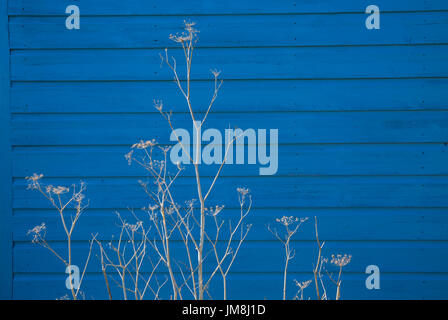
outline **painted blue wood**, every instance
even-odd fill
[[[1,220],[2,265],[9,269],[1,273],[1,297],[27,299],[53,299],[66,295],[64,266],[46,251],[31,244],[26,232],[36,225],[46,221],[48,241],[62,252],[66,250],[58,216],[36,192],[27,191],[24,177],[36,172],[46,174],[44,182],[55,185],[69,185],[82,179],[86,181],[90,205],[74,235],[74,254],[77,261],[84,261],[91,232],[99,232],[99,238],[108,241],[116,231],[114,209],[133,221],[126,208],[142,208],[148,201],[136,180],[145,178],[145,172],[135,166],[128,166],[123,156],[136,140],[154,138],[168,144],[168,128],[152,106],[152,99],[162,99],[166,109],[173,111],[176,127],[190,128],[183,99],[177,92],[167,68],[161,67],[159,55],[164,47],[174,45],[167,40],[168,34],[178,31],[184,17],[197,21],[201,32],[193,68],[193,100],[196,111],[204,112],[211,92],[210,68],[222,69],[225,82],[207,126],[223,130],[230,125],[242,128],[279,128],[279,170],[277,176],[259,177],[257,165],[226,165],[209,205],[226,204],[222,217],[233,220],[239,215],[235,187],[246,186],[253,190],[254,208],[249,222],[254,226],[229,277],[229,298],[281,298],[281,246],[265,228],[283,215],[318,217],[321,240],[326,241],[324,255],[349,252],[354,257],[343,276],[342,297],[348,299],[447,299],[448,181],[448,99],[447,31],[448,3],[444,0],[376,0],[382,12],[381,30],[368,31],[364,26],[366,3],[349,0],[292,1],[288,0],[209,1],[111,0],[10,0],[2,4],[1,21],[4,25],[8,7],[11,49],[9,53],[7,28],[1,28],[1,62],[11,59],[11,72],[1,69],[1,118],[2,130],[7,129],[11,117],[12,137],[2,134],[1,149],[14,163],[1,172],[1,205],[14,213],[12,221]],[[299,257],[291,263],[287,294],[292,297],[295,292],[293,280],[311,280],[316,251],[313,222],[307,221],[293,242]],[[94,256],[85,281],[86,298],[107,298],[98,262]],[[180,204],[195,195],[192,167],[188,167],[173,191]],[[378,264],[381,269],[381,290],[366,290],[364,269],[368,264]],[[81,30],[65,30],[65,6],[76,3],[81,8]],[[202,166],[203,184],[209,185],[216,166]],[[218,277],[211,292],[214,298],[221,298],[220,282]],[[183,67],[180,50],[170,49],[178,60],[179,68]],[[14,194],[11,204],[3,200],[11,188]],[[174,251],[179,249],[179,238],[173,237]],[[328,283],[329,296],[334,299],[335,289]],[[121,298],[120,290],[113,285],[114,297]],[[165,298],[170,295],[167,287],[161,291]],[[8,165],[7,158],[2,157],[1,166]],[[313,289],[304,294],[314,299]],[[166,275],[161,271],[157,274],[162,281]],[[210,260],[204,268],[210,271]]]
[[[193,17],[200,32],[198,47],[232,47],[241,46],[248,47],[285,46],[342,45],[415,44],[448,43],[448,12],[432,12],[412,13],[385,13],[381,16],[382,28],[373,32],[365,28],[361,28],[366,18],[365,13],[356,14],[288,15],[209,16]],[[39,49],[46,48],[157,48],[174,47],[174,42],[169,39],[168,35],[179,28],[179,17],[156,17],[123,16],[119,17],[87,17],[82,19],[82,32],[75,33],[59,26],[64,22],[64,17],[15,17],[10,20],[11,35],[11,48],[16,49],[35,48]],[[435,31],[433,24],[439,25]],[[260,27],[265,25],[269,28]]]
[[[236,187],[249,187],[253,193],[253,207],[257,208],[310,207],[424,207],[448,207],[448,176],[325,176],[321,177],[273,176],[253,176],[242,179],[227,176],[221,178],[220,184],[215,186],[214,191],[210,196],[210,203],[214,205],[225,203],[226,207],[234,208],[238,207]],[[90,208],[141,208],[147,205],[148,200],[135,178],[123,178],[119,177],[109,178],[107,177],[82,179],[89,185]],[[49,208],[49,204],[41,195],[27,191],[24,179],[16,179],[13,186],[14,197],[13,208]],[[195,197],[194,177],[185,177],[177,180],[173,190],[177,203],[182,205],[187,201]],[[47,183],[53,185],[66,185],[68,179],[60,178],[48,178]],[[213,178],[203,177],[203,186],[209,186]]]
[[[422,242],[408,241],[334,241],[326,241],[325,254],[337,252],[344,252],[352,254],[354,260],[344,269],[348,274],[353,272],[362,274],[370,261],[375,261],[381,268],[384,273],[410,272],[445,273],[448,266],[448,245],[446,241],[426,241]],[[240,248],[241,254],[233,265],[233,273],[273,273],[282,271],[283,263],[283,255],[280,242],[260,241],[248,241]],[[55,273],[63,271],[66,267],[54,256],[50,256],[45,248],[36,246],[27,242],[16,242],[14,249],[15,262],[14,267],[14,272],[21,273]],[[315,241],[295,241],[291,244],[301,258],[290,261],[289,267],[291,272],[312,272],[312,263],[316,255],[317,247]],[[73,243],[72,248],[73,259],[81,264],[89,245],[87,241]],[[188,261],[182,241],[171,241],[170,249],[178,261]],[[214,257],[208,257],[204,262],[204,272],[212,272],[216,266]],[[53,249],[57,252],[66,252],[66,242],[49,242]],[[95,261],[87,267],[89,272],[96,272],[100,271],[99,261]],[[142,265],[141,271],[147,273],[153,271],[150,263]],[[223,251],[227,243],[219,242],[217,246],[219,251]],[[149,251],[152,259],[156,259],[156,252]],[[329,264],[327,267],[330,272],[334,272],[335,268]],[[95,255],[99,254],[99,249],[95,248],[91,254]],[[420,260],[414,258],[422,255],[426,258]],[[47,259],[38,259],[46,255]],[[428,264],[427,259],[433,262]],[[300,239],[300,234],[295,238]],[[259,262],[254,265],[253,261]]]
[[[448,64],[446,58],[448,51],[448,45],[429,45],[427,46],[334,47],[274,48],[202,48],[196,50],[196,58],[198,62],[192,72],[192,79],[212,79],[210,67],[223,70],[222,77],[226,79],[317,79],[348,78],[387,78],[410,77],[448,77]],[[160,54],[164,52],[160,49],[125,50],[121,49],[93,49],[91,50],[26,50],[12,51],[11,60],[11,76],[13,81],[54,81],[149,80],[173,80],[169,67],[161,65]],[[181,60],[181,49],[172,49],[169,53]],[[229,59],[232,55],[238,59]],[[180,73],[182,80],[184,75]]]
[[[218,113],[212,114],[204,128],[215,128],[223,132],[230,126],[244,129],[251,128],[280,129],[279,138],[282,143],[355,143],[446,142],[448,135],[448,111],[405,111],[401,112],[323,112],[315,113],[311,112],[297,113],[292,112],[252,113]],[[32,115],[22,114],[14,115],[12,121],[12,129],[14,134],[12,140],[13,145],[130,145],[142,139],[155,139],[160,143],[169,143],[170,130],[166,122],[159,114],[103,114],[65,115],[56,114]],[[183,128],[191,131],[192,125],[187,113],[173,115],[172,120],[176,128]]]
[[[399,273],[384,273],[382,277],[381,290],[366,290],[365,285],[365,274],[344,274],[342,278],[343,282],[341,299],[441,299],[445,296],[448,283],[447,274]],[[276,273],[248,274],[230,273],[228,281],[228,294],[233,299],[247,299],[249,291],[251,299],[282,299],[282,273]],[[36,274],[18,274],[14,279],[14,298],[41,299],[53,299],[65,296],[67,292],[63,286],[65,282],[65,274]],[[101,274],[88,274],[86,278],[86,298],[106,299],[108,298],[103,279]],[[313,278],[313,273],[308,273],[293,273],[289,275],[287,286],[288,298],[292,299],[297,289],[292,280],[305,281]],[[219,277],[212,285],[212,298],[222,299],[222,292]],[[114,299],[122,299],[122,294],[117,286],[112,287]],[[335,299],[335,288],[329,283],[327,288],[330,299]],[[310,298],[314,299],[315,295],[311,287],[305,289],[305,299]],[[168,286],[160,293],[167,296],[169,292]],[[159,281],[164,281],[167,275],[159,275]]]
[[[282,164],[278,169],[278,175],[312,176],[325,175],[448,175],[448,147],[444,143],[416,144],[307,144],[279,145],[279,158]],[[108,177],[142,177],[148,173],[138,165],[129,166],[124,156],[131,148],[123,146],[106,145],[108,146],[32,147],[15,147],[13,153],[13,175],[17,178],[24,178],[31,175],[35,172],[45,172],[46,177],[56,177],[60,176],[78,178],[103,176]],[[258,175],[258,165],[234,165],[226,166],[222,173],[223,176],[237,176],[242,177],[254,175]],[[217,170],[217,165],[201,166],[201,176],[213,176]],[[182,176],[194,176],[193,166],[187,166]],[[84,165],[94,160],[96,163],[105,165]]]
[[[35,0],[11,0],[9,6],[9,14],[14,15],[62,15],[67,5],[72,4],[77,4],[83,7],[83,13],[90,15],[173,15],[216,14],[226,14],[295,13],[299,14],[308,13],[353,12],[364,12],[369,2],[346,0],[335,2],[331,0],[308,1],[278,0],[215,1],[199,0],[169,2],[162,0],[130,0],[125,2],[117,0],[80,0],[66,1],[40,0],[38,4]],[[447,10],[448,6],[445,0],[396,0],[392,1],[384,0],[378,0],[374,3],[385,11],[412,11],[435,10]]]
[[[12,233],[11,185],[12,180],[11,175],[11,167],[10,122],[10,107],[9,96],[10,87],[9,54],[7,1],[0,2],[0,151],[1,155],[0,166],[0,250],[1,254],[0,265],[0,299],[12,299],[12,293]]]
[[[248,240],[255,241],[260,240],[267,241],[272,240],[272,235],[267,230],[266,225],[274,224],[273,220],[282,216],[317,217],[319,224],[320,237],[324,240],[329,242],[340,239],[355,241],[362,240],[367,241],[399,241],[406,240],[410,241],[445,240],[448,229],[448,208],[442,208],[315,208],[310,207],[306,208],[256,208],[248,218],[248,222],[254,224],[248,236]],[[14,240],[22,243],[30,240],[30,236],[26,234],[28,230],[45,221],[49,231],[46,239],[53,241],[64,241],[65,234],[61,227],[59,217],[55,211],[51,210],[31,208],[33,209],[14,209]],[[96,209],[90,208],[80,221],[81,227],[73,235],[75,241],[88,240],[92,232],[98,232],[98,239],[111,240],[116,231],[117,218],[111,209]],[[311,241],[315,239],[315,232],[313,223],[305,223],[302,227],[297,239]],[[222,216],[233,221],[240,214],[239,210],[226,208]],[[126,220],[135,221],[128,210],[124,209],[119,212]],[[239,235],[235,235],[236,239],[240,239]],[[227,228],[222,233],[227,234]],[[137,212],[138,217],[142,214]]]
[[[448,79],[387,79],[347,80],[316,80],[312,81],[290,80],[238,81],[226,80],[221,88],[220,94],[214,105],[214,112],[295,111],[344,111],[360,110],[364,111],[397,110],[446,110],[448,98]],[[166,108],[174,112],[185,112],[186,108],[184,98],[177,92],[176,85],[171,82],[149,82],[13,82],[11,90],[11,110],[15,113],[103,113],[106,104],[108,113],[157,113],[150,103],[155,97],[162,99]],[[209,101],[212,83],[205,81],[199,81],[192,84],[192,101]],[[205,112],[207,105],[203,103],[195,103],[194,108],[199,112]],[[301,99],[291,99],[290,92],[297,92]],[[375,94],[370,94],[373,87]]]

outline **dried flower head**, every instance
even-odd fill
[[[140,142],[133,144],[131,148],[144,149],[148,148],[149,147],[153,147],[157,144],[155,140],[156,139],[154,139],[146,141],[140,140]]]
[[[175,211],[176,208],[174,206],[170,206],[166,208],[165,209],[164,213],[166,213],[168,215],[172,215]]]
[[[244,196],[250,193],[250,190],[247,188],[238,187],[237,190],[237,192],[243,196]]]
[[[40,239],[45,237],[46,230],[46,226],[45,223],[41,223],[41,225],[38,225],[31,229],[27,232],[27,235],[32,235],[33,237],[32,242],[34,243],[38,243]]]
[[[331,263],[337,266],[342,267],[343,267],[350,263],[352,255],[351,257],[351,255],[343,254],[345,255],[338,254],[336,255],[332,255]]]
[[[296,280],[294,280],[295,283],[297,287],[299,287],[300,290],[304,290],[306,288],[311,284],[312,280],[308,280],[303,282],[300,282]]]
[[[81,193],[78,193],[74,195],[74,200],[79,203],[80,203],[84,200],[85,196],[85,195]]]
[[[53,187],[47,188],[47,192],[52,193],[56,195],[60,195],[68,192],[69,190],[69,188],[62,186],[56,186],[58,187]]]
[[[150,205],[147,207],[143,207],[142,210],[147,212],[151,221],[155,221],[157,218],[157,209],[159,209],[159,206],[157,205]]]
[[[134,150],[132,150],[126,154],[125,153],[125,158],[127,161],[129,166],[130,164],[131,166],[132,160],[132,158]]]
[[[171,34],[170,33],[169,39],[173,41],[178,43],[182,43],[195,40],[199,31],[193,27],[197,24],[194,22],[192,22],[184,20],[184,29],[185,31],[181,33]]]
[[[191,199],[193,200],[187,200],[185,203],[189,209],[193,208],[195,205],[197,201],[196,199]]]
[[[27,175],[26,180],[28,180],[28,189],[37,189],[39,184],[39,182],[38,182],[43,176],[43,174],[39,174],[33,173],[33,175],[32,176],[28,176]]]
[[[139,221],[134,224],[124,223],[124,227],[130,230],[131,232],[135,232],[142,227],[143,223],[142,221]]]
[[[302,223],[309,219],[307,217],[303,218],[300,218],[292,216],[284,216],[281,218],[277,218],[276,221],[281,224],[285,226],[288,226],[294,224],[298,222]]]
[[[45,187],[46,193],[51,194],[52,192],[53,186],[51,185],[49,185]]]
[[[222,205],[216,205],[215,207],[207,208],[205,208],[207,214],[211,216],[215,216],[219,214],[224,208],[226,206]]]

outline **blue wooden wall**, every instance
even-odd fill
[[[152,107],[152,99],[159,98],[177,114],[178,127],[189,128],[185,107],[166,67],[161,67],[159,54],[167,46],[174,55],[181,54],[167,36],[180,30],[183,19],[190,18],[200,30],[199,41],[193,64],[194,94],[197,110],[204,110],[210,91],[210,68],[219,68],[225,81],[208,126],[223,130],[227,127],[279,129],[279,170],[275,176],[258,176],[258,165],[233,165],[225,168],[214,199],[225,202],[229,217],[235,213],[237,185],[249,187],[253,192],[254,207],[251,219],[254,226],[231,273],[229,298],[281,298],[282,278],[282,247],[265,228],[267,224],[284,215],[318,216],[321,239],[326,241],[325,254],[348,253],[354,255],[344,274],[342,295],[343,299],[448,299],[448,2],[444,0],[276,0],[217,1],[213,0],[70,0],[8,0],[7,10],[2,0],[0,42],[1,76],[10,75],[2,83],[1,129],[10,127],[11,137],[2,131],[2,182],[1,297],[18,299],[57,298],[66,295],[64,267],[46,251],[30,243],[25,231],[46,220],[50,244],[63,250],[63,234],[55,214],[38,194],[26,190],[25,177],[35,172],[45,174],[47,184],[66,184],[86,180],[90,205],[75,234],[75,257],[83,257],[91,232],[99,232],[102,239],[107,239],[114,230],[114,210],[143,206],[146,200],[137,182],[144,174],[138,167],[128,165],[123,156],[136,140],[154,138],[168,143],[169,129]],[[293,295],[293,279],[310,280],[316,252],[312,222],[306,222],[293,244],[298,254],[290,266],[289,293]],[[86,281],[88,298],[105,298],[105,292],[98,264],[94,257]],[[381,30],[366,30],[364,9],[371,4],[377,4],[381,11]],[[79,5],[81,13],[81,30],[67,30],[65,8],[71,4]],[[365,268],[373,263],[381,269],[381,290],[367,290]],[[188,172],[179,180],[182,198],[194,197],[193,177]],[[213,168],[202,168],[205,177],[211,177]],[[9,15],[9,36],[2,33]],[[5,63],[10,46],[9,63]]]

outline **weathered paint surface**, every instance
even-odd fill
[[[342,299],[448,299],[448,4],[446,0],[377,0],[381,13],[381,30],[366,30],[364,10],[370,2],[351,0],[294,1],[290,0],[227,1],[97,0],[7,0],[0,9],[1,177],[1,297],[20,299],[58,298],[66,294],[64,267],[44,249],[31,245],[26,230],[46,220],[49,240],[57,248],[64,250],[63,235],[55,215],[39,195],[26,190],[25,177],[35,172],[46,174],[47,184],[70,184],[81,179],[87,182],[90,205],[74,237],[74,257],[84,257],[90,233],[99,232],[100,239],[109,239],[114,230],[114,210],[144,206],[146,201],[137,181],[145,174],[135,166],[129,166],[123,156],[134,142],[142,138],[168,142],[169,129],[152,107],[152,100],[159,97],[174,112],[178,127],[191,128],[184,107],[167,68],[161,67],[159,54],[167,46],[175,56],[180,53],[168,39],[168,35],[180,30],[183,18],[196,21],[201,32],[193,67],[194,101],[198,101],[197,110],[203,111],[210,92],[210,68],[219,68],[225,81],[208,126],[221,129],[228,127],[279,129],[279,170],[276,176],[260,177],[257,165],[226,166],[212,201],[225,203],[228,217],[237,216],[235,187],[246,186],[253,190],[254,210],[250,220],[254,226],[230,275],[228,293],[230,298],[281,299],[282,275],[282,254],[279,245],[265,227],[283,215],[318,216],[321,239],[326,241],[326,253],[349,253],[354,256],[344,275]],[[310,280],[316,252],[312,222],[307,222],[293,244],[297,251],[296,259],[291,263],[289,293],[295,290],[292,280]],[[103,280],[96,260],[90,265],[85,282],[88,298],[106,298]],[[79,5],[81,13],[81,30],[65,29],[65,7],[71,4]],[[373,263],[381,269],[381,290],[367,290],[365,268]],[[192,171],[188,170],[178,182],[177,191],[183,201],[194,196]],[[203,167],[206,184],[216,167]]]

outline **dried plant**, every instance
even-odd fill
[[[294,298],[294,300],[303,300],[303,293],[304,289],[305,289],[311,284],[312,280],[308,280],[306,281],[300,282],[296,280],[294,280],[294,281],[296,285],[299,289]]]
[[[164,196],[156,201],[167,201],[175,213],[178,220],[175,225],[178,226],[177,230],[181,233],[184,242],[191,241],[196,251],[197,259],[196,268],[189,260],[188,267],[190,275],[186,280],[192,281],[190,289],[195,299],[203,299],[212,278],[218,269],[223,278],[224,288],[228,271],[242,242],[238,244],[237,248],[233,253],[230,246],[234,234],[240,229],[244,229],[243,222],[250,210],[250,205],[246,213],[242,213],[235,229],[231,229],[231,236],[225,251],[220,258],[216,246],[221,225],[215,218],[221,210],[208,210],[206,204],[226,161],[229,151],[237,137],[228,142],[225,148],[224,158],[213,179],[208,189],[203,189],[198,162],[192,159],[198,159],[200,150],[196,148],[197,154],[192,157],[177,135],[172,122],[171,113],[164,111],[162,102],[155,100],[155,107],[166,120],[183,151],[187,154],[194,166],[197,195],[199,202],[199,217],[195,218],[193,206],[188,210],[185,217],[180,213],[169,190],[172,183],[181,171],[180,166],[178,172],[167,184],[166,179],[166,150],[163,165],[163,176],[159,173],[156,177],[157,184],[161,187],[162,192],[166,192],[167,197]],[[161,58],[172,72],[174,81],[185,100],[189,114],[195,131],[199,131],[205,122],[210,111],[217,97],[223,81],[219,79],[220,71],[211,70],[214,84],[212,96],[202,120],[198,121],[191,99],[191,71],[193,54],[197,38],[198,32],[194,27],[196,23],[184,21],[185,30],[182,34],[171,35],[170,39],[179,44],[182,48],[185,60],[185,81],[181,81],[177,67],[177,63],[175,57],[169,57],[167,48]],[[204,246],[207,239],[212,246],[216,259],[217,267],[208,280],[204,280],[203,268],[205,256]],[[206,228],[206,215],[213,216],[216,224],[216,237],[209,237]],[[199,229],[199,236],[197,240],[192,234],[191,225],[187,223],[187,218],[191,218],[197,225]],[[173,288],[174,298],[176,298],[178,289],[175,279],[170,275]],[[223,269],[223,265],[229,256],[231,262],[227,269]],[[168,250],[168,233],[163,235]],[[169,252],[165,253],[168,264],[169,258]],[[149,169],[142,161],[138,163]],[[200,145],[200,141],[194,141],[195,145]],[[224,298],[226,298],[226,289],[224,289]],[[150,164],[153,158],[148,157]],[[159,203],[162,209],[164,203]],[[188,257],[191,258],[190,253],[188,249]],[[169,268],[172,274],[172,264]],[[199,134],[196,139],[200,139]],[[246,196],[244,194],[243,203]]]
[[[28,182],[28,189],[39,191],[51,204],[57,211],[59,215],[61,223],[65,233],[67,242],[67,254],[65,255],[54,250],[45,239],[47,228],[45,223],[36,226],[27,232],[32,236],[32,242],[38,244],[47,249],[56,256],[59,260],[63,262],[66,267],[72,266],[72,235],[78,220],[87,206],[83,202],[85,197],[84,192],[86,188],[84,182],[80,182],[80,186],[72,185],[71,188],[63,186],[57,186],[49,185],[45,186],[41,185],[40,181],[44,174],[34,174],[26,178]],[[92,244],[96,239],[95,235],[90,242],[89,250],[79,283],[78,288],[75,289],[73,285],[69,287],[74,300],[78,300],[78,295],[81,294],[80,289],[90,259],[92,248]],[[74,208],[74,213],[68,216],[65,212],[70,207]],[[72,283],[72,274],[69,272],[69,283]]]
[[[326,300],[326,292],[323,280],[322,279],[322,268],[324,263],[326,263],[327,259],[323,259],[322,256],[322,249],[325,243],[321,243],[319,239],[317,217],[315,217],[315,234],[316,240],[318,247],[318,252],[316,264],[313,270],[314,279],[317,299],[322,300],[320,299]],[[319,288],[319,283],[322,287],[322,297]]]
[[[338,267],[339,267],[337,279],[333,279],[332,275],[326,270],[325,265],[329,259],[322,256],[322,250],[325,243],[319,240],[317,217],[315,217],[315,235],[318,248],[317,260],[313,270],[314,279],[316,294],[318,300],[327,300],[328,298],[325,283],[323,277],[323,270],[327,274],[329,279],[336,285],[336,300],[340,300],[340,291],[342,282],[341,278],[342,274],[342,268],[351,262],[351,255],[343,254],[332,255],[331,263]],[[283,244],[285,255],[285,260],[283,274],[283,300],[286,300],[287,273],[289,261],[295,257],[295,250],[291,248],[290,243],[291,239],[297,232],[302,223],[306,221],[309,218],[299,218],[291,216],[284,216],[281,218],[277,218],[275,221],[284,227],[284,232],[280,234],[276,229],[272,229],[268,224],[267,229]],[[299,289],[293,299],[296,300],[303,300],[303,291],[311,284],[312,280],[303,281],[301,282],[294,280],[294,282]]]
[[[224,221],[217,220],[217,213],[211,214],[214,220],[216,228],[216,235],[214,240],[210,239],[207,234],[207,238],[212,245],[214,254],[216,259],[216,267],[211,276],[205,285],[206,289],[215,273],[219,270],[223,283],[223,299],[227,300],[227,276],[243,242],[252,226],[251,224],[246,225],[246,227],[243,226],[244,220],[250,212],[252,201],[248,188],[237,188],[239,198],[240,212],[240,216],[234,228],[229,221],[230,236],[227,240],[227,244],[224,252],[220,257],[217,247],[221,228],[223,227]],[[240,235],[236,248],[232,249],[231,245],[235,235],[239,229]],[[227,258],[229,257],[227,265],[223,265]],[[246,206],[246,200],[250,203]]]
[[[300,218],[289,216],[290,217],[284,216],[282,218],[276,219],[276,222],[283,226],[284,230],[283,234],[278,233],[277,229],[272,229],[268,225],[268,230],[282,243],[284,247],[285,257],[284,269],[283,274],[283,300],[286,300],[287,274],[288,266],[290,260],[294,258],[295,254],[295,250],[290,248],[290,243],[291,239],[297,232],[300,227],[308,218]]]
[[[333,264],[339,268],[338,275],[338,277],[335,281],[332,276],[329,273],[329,277],[337,287],[336,296],[336,300],[340,300],[340,290],[342,282],[341,278],[342,272],[342,268],[348,264],[350,263],[352,255],[342,254],[337,254],[336,256],[332,255],[331,263]]]
[[[195,299],[204,299],[206,293],[210,298],[209,287],[216,274],[220,274],[223,282],[223,298],[227,299],[227,276],[243,242],[251,228],[244,221],[250,212],[252,200],[248,189],[237,188],[241,215],[234,225],[228,220],[229,234],[222,251],[218,245],[222,243],[221,230],[226,222],[218,217],[225,207],[221,205],[207,206],[207,201],[219,177],[231,146],[237,137],[228,142],[225,148],[224,160],[215,174],[209,187],[204,189],[198,164],[192,158],[198,159],[199,154],[192,156],[177,136],[172,119],[172,113],[165,110],[162,100],[154,100],[154,107],[163,116],[182,149],[194,165],[197,198],[200,206],[197,206],[194,198],[188,201],[182,206],[176,202],[176,194],[172,191],[176,181],[184,169],[179,163],[170,167],[168,160],[169,146],[160,145],[154,140],[141,141],[133,145],[129,153],[125,156],[129,164],[136,163],[146,170],[150,181],[139,181],[150,202],[142,209],[151,227],[144,229],[143,224],[139,226],[141,234],[145,229],[144,241],[152,253],[145,256],[150,257],[155,254],[157,262],[153,266],[162,265],[166,268],[171,286],[171,299],[183,299],[185,290]],[[161,58],[172,72],[176,84],[185,99],[187,109],[195,130],[199,130],[204,123],[218,95],[223,80],[218,79],[220,72],[212,69],[213,81],[213,93],[205,113],[199,123],[191,101],[190,79],[193,54],[198,32],[194,27],[194,23],[185,22],[185,32],[170,36],[170,39],[182,46],[186,67],[185,80],[181,80],[178,70],[176,59],[168,56],[168,49]],[[127,263],[113,263],[100,243],[103,269],[113,266],[119,274],[120,282],[125,299],[126,281],[123,279],[130,270]],[[186,261],[182,261],[178,258],[179,252],[172,254],[172,238],[180,240],[183,245]],[[204,277],[204,262],[208,256],[214,256],[215,264],[208,278]],[[211,220],[215,228],[207,230],[206,220]],[[136,298],[142,296],[135,284],[133,291]],[[140,256],[137,251],[127,262],[135,261]],[[130,242],[134,244],[134,239],[127,234]],[[115,247],[114,251],[121,252],[120,247]],[[158,299],[157,291],[150,289]],[[146,287],[150,287],[148,278]],[[107,283],[107,272],[104,272]],[[139,279],[136,275],[131,279]],[[134,273],[139,271],[134,267]],[[240,237],[235,240],[236,234]],[[199,140],[194,142],[200,144]]]
[[[227,282],[229,273],[251,228],[246,222],[252,207],[252,199],[249,189],[240,187],[236,189],[238,197],[239,213],[235,219],[223,219],[224,205],[217,203],[210,204],[210,199],[233,143],[238,137],[226,140],[224,159],[212,177],[210,185],[205,189],[201,176],[199,164],[192,159],[199,159],[199,154],[191,155],[188,146],[183,145],[176,133],[171,111],[166,111],[162,101],[154,100],[154,107],[162,115],[176,140],[194,167],[194,195],[186,201],[176,201],[175,183],[185,170],[180,163],[170,164],[168,160],[170,147],[158,144],[155,140],[142,140],[134,144],[125,156],[129,165],[134,163],[145,169],[149,179],[138,181],[147,197],[147,205],[135,211],[129,210],[134,222],[130,222],[117,212],[119,236],[109,241],[100,241],[95,234],[92,238],[81,278],[81,283],[87,268],[94,243],[98,244],[101,269],[109,298],[113,298],[111,284],[115,284],[121,290],[122,298],[140,300],[145,298],[162,299],[161,290],[169,290],[169,296],[172,300],[191,298],[198,300],[212,298],[210,288],[215,277],[221,277],[224,300],[228,297]],[[39,190],[58,212],[66,235],[68,252],[66,256],[55,251],[45,239],[46,225],[42,223],[29,231],[35,242],[48,249],[67,266],[72,265],[72,233],[85,207],[84,200],[85,183],[69,188],[61,186],[41,186],[39,181],[43,176],[35,174],[27,178],[30,189]],[[170,39],[181,46],[186,65],[184,79],[180,76],[175,58],[168,55],[167,49],[161,57],[173,74],[174,82],[184,98],[194,130],[199,131],[206,120],[218,96],[222,83],[220,71],[212,70],[213,91],[205,112],[199,121],[191,100],[191,71],[193,54],[198,33],[192,22],[185,22],[185,31],[179,34],[170,35]],[[285,217],[276,220],[282,228],[282,233],[268,227],[269,231],[283,244],[285,257],[283,272],[283,299],[286,299],[288,264],[295,256],[295,251],[291,246],[291,240],[307,218]],[[318,299],[327,299],[322,273],[328,260],[322,257],[322,247],[318,236],[316,219],[315,225],[318,255],[313,272]],[[330,262],[340,268],[336,281],[328,274],[337,287],[336,299],[340,298],[342,268],[350,262],[351,256],[335,255]],[[303,299],[305,289],[311,284],[312,280],[300,281],[294,280],[298,290],[293,299]],[[74,206],[74,212],[68,225],[65,213],[68,206]],[[72,298],[76,300],[83,293],[71,287]],[[211,270],[208,276],[204,272],[205,261]],[[159,274],[166,274],[165,279],[159,280]],[[183,189],[181,194],[186,195],[189,190]],[[199,145],[201,141],[193,141]]]
[[[93,242],[98,244],[100,262],[109,298],[112,299],[111,281],[115,283],[121,288],[124,300],[130,298],[130,292],[135,299],[142,299],[148,291],[153,293],[154,299],[160,299],[159,292],[167,281],[159,282],[154,273],[164,265],[169,276],[168,281],[171,285],[171,299],[183,299],[185,289],[195,299],[204,299],[206,294],[210,297],[209,288],[216,274],[221,275],[223,286],[223,298],[227,299],[227,276],[251,227],[244,222],[251,210],[252,200],[248,189],[237,188],[240,210],[240,215],[236,222],[228,221],[229,232],[228,237],[224,239],[222,230],[226,222],[219,217],[225,206],[217,204],[210,207],[207,200],[211,195],[226,161],[230,149],[237,136],[226,143],[224,158],[209,186],[205,188],[202,182],[198,163],[192,160],[190,153],[177,137],[179,144],[193,163],[195,174],[196,194],[199,203],[198,207],[194,198],[182,206],[176,202],[173,186],[184,168],[179,164],[174,164],[175,172],[171,174],[171,168],[167,160],[170,147],[158,145],[155,140],[141,141],[133,145],[126,157],[129,164],[136,163],[146,170],[150,180],[139,182],[148,197],[149,205],[141,209],[145,218],[140,220],[133,212],[136,223],[130,224],[117,213],[120,222],[118,239],[109,242],[107,246],[94,237],[90,243],[89,259]],[[204,123],[218,95],[222,82],[219,78],[220,72],[212,69],[213,91],[206,111],[201,120],[197,122],[197,116],[192,105],[190,84],[192,59],[198,32],[194,27],[194,23],[185,22],[185,30],[182,34],[170,35],[170,39],[182,46],[186,67],[185,80],[181,80],[178,72],[176,58],[168,56],[168,49],[162,59],[172,72],[176,85],[184,97],[188,111],[195,130],[199,130]],[[71,265],[71,236],[76,223],[84,208],[82,202],[85,185],[81,184],[80,190],[73,189],[73,195],[66,204],[62,202],[61,195],[68,192],[69,188],[48,186],[44,192],[38,182],[41,176],[35,175],[29,178],[31,188],[39,190],[53,205],[60,213],[68,244],[68,262],[50,247],[44,238],[46,228],[44,224],[33,228],[34,240],[50,250],[67,265]],[[170,112],[165,112],[162,101],[156,100],[154,106],[167,122],[173,134],[176,135]],[[178,253],[172,254],[172,238],[180,239],[183,244],[186,262],[177,257]],[[64,208],[73,201],[76,205],[76,213],[68,228],[64,216]],[[208,258],[215,261],[208,278],[204,276],[204,261]],[[148,277],[143,277],[142,272],[148,262],[152,271]],[[210,222],[211,229],[207,230],[206,220]],[[73,298],[77,298],[77,292],[72,290]],[[223,248],[219,247],[223,240],[225,244]]]
[[[219,217],[225,207],[221,205],[216,205],[212,207],[197,208],[195,199],[186,201],[184,206],[180,206],[175,200],[175,195],[172,189],[184,168],[179,165],[175,166],[175,173],[170,173],[167,159],[170,148],[157,145],[155,141],[142,141],[133,145],[131,151],[125,156],[129,163],[136,163],[145,169],[151,178],[150,182],[139,181],[150,202],[147,207],[142,208],[151,224],[153,232],[153,237],[146,237],[150,247],[158,257],[159,261],[167,268],[172,289],[172,299],[184,299],[184,289],[194,299],[201,299],[200,292],[205,293],[210,296],[209,287],[216,274],[220,274],[223,282],[223,299],[227,299],[227,276],[241,247],[251,227],[244,222],[250,212],[252,201],[249,190],[245,188],[237,188],[240,211],[240,215],[236,223],[232,225],[232,221],[228,221],[229,233],[226,239],[224,249],[220,250],[218,243],[222,243],[221,231],[226,222]],[[181,261],[171,254],[171,239],[174,237],[181,240],[187,261]],[[209,277],[200,281],[202,275],[199,271],[203,265],[206,258],[210,255],[214,255],[215,265]],[[214,230],[206,229],[205,220],[211,220]],[[201,234],[205,236],[202,248],[200,244]],[[200,254],[208,244],[208,249],[205,255]],[[240,235],[238,240],[234,240],[236,235]],[[197,260],[193,258],[196,251]],[[175,276],[180,273],[180,278]]]
[[[120,232],[117,240],[109,242],[106,249],[100,241],[96,241],[100,249],[100,258],[102,271],[110,300],[112,297],[109,278],[122,289],[123,299],[128,301],[128,292],[132,295],[135,300],[143,300],[148,290],[152,293],[155,300],[159,299],[159,293],[167,281],[161,283],[154,277],[162,260],[160,257],[155,264],[147,247],[152,243],[148,237],[151,228],[146,229],[144,223],[136,217],[136,222],[131,224],[124,220],[118,212],[116,212],[120,224],[119,225]],[[145,264],[149,263],[151,270],[150,274],[145,276],[142,271]],[[151,282],[156,282],[157,288],[152,287]],[[114,273],[108,272],[108,269],[113,269]],[[115,279],[114,274],[118,274],[118,280]]]

